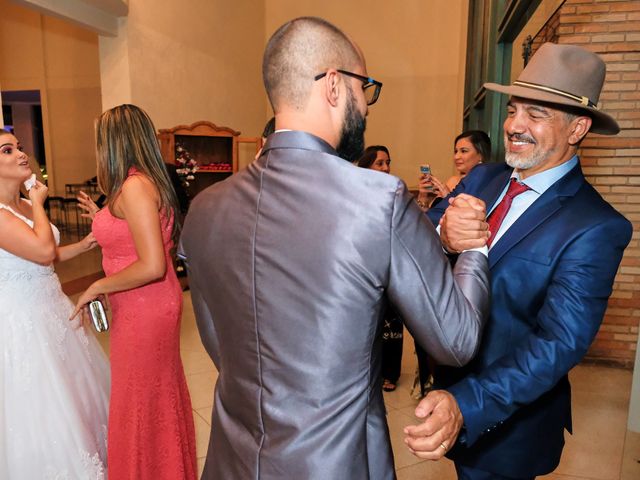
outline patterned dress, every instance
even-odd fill
[[[116,480],[176,480],[196,478],[195,436],[191,405],[179,349],[180,324],[182,305],[182,292],[172,265],[170,250],[172,246],[171,235],[173,220],[162,215],[162,231],[167,267],[165,275],[162,279],[143,286],[109,295],[112,314],[110,349],[112,384],[109,418],[108,447],[109,477]],[[104,208],[95,215],[92,228],[103,254],[103,268],[107,276],[117,273],[137,260],[136,249],[127,222],[112,215],[108,208]]]

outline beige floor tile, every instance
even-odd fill
[[[415,353],[415,346],[413,338],[405,327],[403,335],[403,349],[402,364],[401,369],[402,373],[407,373],[413,375],[415,372],[415,368],[417,364]]]
[[[571,370],[570,375],[569,374],[573,393],[583,393],[590,394],[593,392],[597,392],[603,395],[628,401],[630,394],[632,375],[632,371],[628,370],[585,364]]]
[[[215,368],[206,351],[201,341],[195,320],[195,316],[191,304],[190,293],[188,291],[183,293],[183,311],[180,338],[180,346],[183,357],[188,353],[201,354],[207,358],[208,364],[213,368]]]
[[[554,473],[586,477],[602,480],[619,480],[626,427],[628,402],[627,398],[615,398],[610,391],[600,393],[600,389],[594,389],[589,393],[576,387],[573,392],[572,410],[573,414],[573,435],[565,435],[566,444],[560,464]],[[606,376],[607,372],[605,368],[601,375]],[[624,386],[620,385],[620,390],[624,390]]]
[[[409,406],[403,407],[397,410],[410,418],[411,418],[414,423],[419,423],[420,420],[416,417],[415,416],[415,410],[416,406],[412,405],[413,406]],[[416,404],[417,406],[417,401]]]
[[[189,315],[193,316],[194,309],[191,300],[191,291],[187,289],[183,293],[183,314],[185,315]]]
[[[198,474],[198,478],[200,478],[202,475],[206,458],[207,457],[201,457],[197,459]]]
[[[194,321],[192,325],[182,325],[181,332],[181,340],[180,342],[181,352],[186,352],[203,353],[208,356],[202,344]],[[213,366],[212,360],[209,360],[209,363]],[[188,317],[183,316],[183,319],[188,318]]]
[[[437,462],[427,461],[422,461],[416,464],[402,468],[397,468],[397,480],[454,480],[457,478],[454,465],[449,459],[443,459]]]
[[[198,458],[205,457],[207,453],[208,446],[211,429],[209,424],[204,419],[201,415],[194,411],[193,414],[196,437],[196,455]]]
[[[410,406],[416,406],[418,402],[410,396],[411,387],[413,383],[413,375],[406,374],[402,374],[399,380],[397,388],[392,392],[385,392],[383,393],[385,404],[389,407],[389,410],[398,409]]]
[[[185,374],[187,375],[199,373],[217,373],[214,365],[211,359],[205,351],[186,350],[181,347],[181,357]]]
[[[201,408],[196,410],[196,411],[205,421],[208,425],[211,425],[211,420],[213,407],[211,406],[209,407]]]
[[[636,480],[640,479],[640,433],[636,432],[627,431],[626,434],[621,473],[620,480]]]
[[[213,396],[215,383],[218,375],[214,372],[205,372],[188,375],[186,377],[192,403],[192,408],[199,409],[212,406],[213,404]]]
[[[396,467],[398,469],[421,462],[422,460],[411,453],[406,446],[404,442],[405,436],[403,430],[405,426],[416,423],[416,421],[411,417],[397,410],[388,412],[387,418]]]

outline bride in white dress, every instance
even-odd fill
[[[92,235],[75,244],[58,248],[59,232],[48,220],[43,206],[48,188],[39,182],[29,192],[30,202],[19,198],[20,185],[32,175],[27,156],[22,152],[15,136],[0,129],[0,480],[64,480],[107,479],[106,432],[109,391],[109,369],[106,357],[92,333],[85,330],[80,319],[69,320],[74,306],[61,290],[59,279],[53,270],[52,261],[71,258],[96,246]]]

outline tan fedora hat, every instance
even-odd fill
[[[619,134],[620,128],[615,119],[596,108],[606,73],[606,67],[602,59],[597,55],[581,47],[576,46],[545,43],[538,50],[513,84],[508,86],[491,83],[484,84],[485,88],[513,96],[567,106],[583,111],[592,118],[591,132],[608,135]]]

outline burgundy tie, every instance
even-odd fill
[[[497,206],[490,215],[488,221],[489,229],[491,234],[486,246],[490,246],[512,204],[513,198],[529,189],[529,187],[519,182],[513,177],[512,177],[507,191],[505,195]]]

